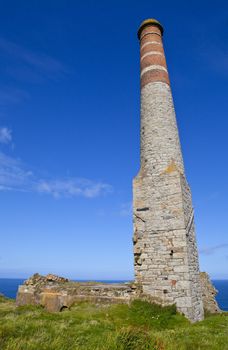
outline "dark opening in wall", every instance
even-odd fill
[[[66,311],[69,310],[67,306],[62,306],[60,310],[60,312]]]
[[[146,207],[142,208],[137,208],[136,211],[145,211],[149,210],[149,207]]]

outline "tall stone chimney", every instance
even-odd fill
[[[143,22],[138,31],[138,37],[140,41],[141,91],[141,163],[140,170],[133,183],[134,244],[135,274],[136,281],[145,295],[149,295],[152,299],[163,305],[176,304],[178,310],[185,314],[187,318],[194,322],[204,318],[199,272],[198,255],[195,234],[193,209],[190,189],[186,180],[173,102],[162,39],[163,31],[162,25],[156,19],[148,19]]]

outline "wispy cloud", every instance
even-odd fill
[[[87,179],[75,178],[69,178],[71,179],[57,180],[52,180],[50,181],[46,180],[42,180],[38,182],[36,188],[38,192],[43,193],[51,194],[54,198],[65,197],[82,196],[88,198],[93,198],[105,194],[112,192],[112,187],[105,183],[99,182],[95,182]]]
[[[95,198],[112,192],[112,186],[103,182],[98,182],[87,179],[81,178],[50,179],[45,179],[41,178],[28,169],[21,161],[8,156],[1,152],[0,153],[0,191],[14,191],[31,192],[43,194],[48,194],[56,198],[81,196],[87,198]]]
[[[12,140],[12,133],[10,129],[6,127],[0,127],[0,143],[7,144],[11,142]]]
[[[29,94],[26,92],[22,90],[13,88],[0,87],[0,106],[10,105],[19,103],[24,100],[28,98]]]
[[[8,40],[4,38],[0,37],[0,52],[6,55],[12,59],[16,61],[17,65],[21,64],[24,66],[30,66],[34,70],[40,73],[45,73],[48,77],[65,74],[67,70],[64,64],[58,60],[45,53],[33,51],[23,46]]]
[[[0,153],[0,190],[8,190],[27,191],[31,191],[34,186],[33,173],[30,171],[25,169],[22,164],[21,161],[8,156],[1,152]]]
[[[120,215],[123,216],[128,216],[132,214],[132,202],[125,202],[127,203],[123,203],[121,204]]]
[[[207,255],[211,255],[215,253],[217,251],[224,248],[228,248],[228,243],[222,243],[224,244],[220,244],[215,246],[204,248],[199,251],[201,253],[199,254]]]

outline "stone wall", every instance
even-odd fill
[[[43,306],[48,312],[59,312],[66,308],[70,308],[73,304],[83,301],[88,301],[101,304],[128,303],[135,299],[147,300],[147,301],[161,304],[160,300],[148,294],[144,294],[139,285],[135,283],[120,283],[112,284],[93,282],[74,282],[64,278],[50,274],[46,276],[35,274],[21,285],[18,289],[16,302],[17,306],[30,305],[38,305]],[[201,279],[203,294],[204,308],[211,313],[221,312],[215,300],[216,291],[211,283],[207,274],[201,272]]]
[[[53,275],[42,276],[38,274],[35,274],[21,285],[18,289],[16,301],[17,306],[28,305],[28,304],[35,305],[42,305],[47,311],[56,312],[60,311],[64,308],[70,308],[74,303],[82,301],[89,301],[99,303],[128,303],[132,298],[136,297],[137,293],[136,286],[132,283],[112,284],[93,282],[75,282]]]
[[[209,275],[205,272],[201,272],[200,274],[201,286],[203,301],[204,309],[205,311],[213,314],[222,312],[222,311],[219,307],[217,302],[215,298],[218,292],[213,285],[210,280]]]
[[[148,20],[140,26],[139,35],[140,40],[141,84],[141,143],[140,170],[133,183],[133,208],[135,273],[136,283],[140,285],[143,293],[159,300],[162,305],[176,304],[179,311],[183,313],[192,321],[203,320],[203,308],[199,272],[198,255],[195,235],[193,210],[190,190],[186,180],[171,90],[163,47],[161,26],[157,21]]]
[[[162,305],[172,304],[176,304],[179,311],[184,313],[189,319],[194,320],[201,319],[203,314],[199,276],[198,256],[196,246],[194,232],[194,223],[193,212],[189,210],[189,216],[186,218],[183,202],[183,176],[178,171],[174,170],[168,174],[162,174],[159,178],[147,176],[139,177],[134,181],[134,229],[135,227],[134,238],[135,270],[136,283],[141,284],[142,292],[160,301]],[[143,191],[144,197],[142,198],[141,188],[148,190]],[[153,191],[149,190],[152,187]],[[153,180],[155,183],[153,187]]]

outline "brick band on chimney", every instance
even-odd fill
[[[138,33],[138,37],[140,41],[140,56],[141,78],[141,88],[143,88],[146,84],[156,82],[162,82],[166,83],[170,85],[165,56],[162,42],[163,28],[161,24],[157,20],[153,19],[149,19],[144,21],[143,21],[139,28]]]

